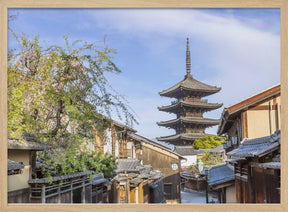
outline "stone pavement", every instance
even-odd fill
[[[182,204],[206,204],[206,195],[205,190],[203,191],[197,191],[185,188],[181,192],[181,200]],[[212,194],[208,194],[208,198],[210,203],[212,199],[215,203],[219,203],[218,202],[217,198],[213,195]]]

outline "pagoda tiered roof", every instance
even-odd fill
[[[181,117],[176,119],[165,121],[158,122],[156,123],[160,126],[170,127],[175,128],[172,126],[179,126],[179,124],[183,123],[187,124],[202,125],[211,126],[219,124],[220,120],[221,119],[211,119],[200,117]]]
[[[222,107],[223,104],[213,103],[208,103],[203,101],[199,102],[190,102],[182,100],[172,103],[171,105],[159,107],[158,108],[160,111],[175,112],[182,106],[188,107],[191,108],[198,108],[202,110],[204,112],[208,111]]]
[[[202,97],[207,96],[218,92],[222,89],[220,88],[215,86],[211,86],[196,80],[197,79],[194,79],[190,73],[187,73],[187,74],[183,80],[170,88],[162,91],[163,92],[159,92],[160,96],[164,96],[172,98],[172,97],[176,98],[181,96],[181,92],[184,91],[188,91],[190,95],[194,96],[198,96]]]
[[[171,135],[169,136],[157,137],[157,140],[166,142],[168,142],[166,141],[171,142],[175,141],[176,142],[180,140],[185,140],[192,141],[201,137],[203,137],[207,134],[201,133],[182,133],[180,134]]]
[[[176,134],[162,137],[158,137],[157,140],[172,143],[177,146],[189,146],[193,143],[195,139],[205,136],[205,128],[220,124],[220,119],[211,119],[203,117],[203,113],[209,111],[220,108],[224,104],[212,103],[208,103],[208,101],[201,98],[218,92],[222,89],[220,87],[212,86],[199,81],[193,78],[191,74],[191,64],[190,57],[189,40],[187,37],[186,60],[186,74],[183,80],[168,89],[159,92],[160,96],[163,96],[177,99],[177,101],[172,102],[171,105],[158,107],[159,110],[162,111],[176,114],[178,118],[166,121],[157,122],[158,126],[163,126],[168,128],[172,128],[176,130]]]

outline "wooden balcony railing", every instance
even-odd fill
[[[119,154],[119,158],[123,158],[132,157],[132,149],[127,149],[121,150],[120,148]]]

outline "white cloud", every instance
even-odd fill
[[[97,26],[120,33],[124,35],[143,40],[151,53],[156,56],[159,56],[167,53],[167,63],[169,63],[169,53],[180,38],[190,37],[192,45],[191,53],[197,54],[198,50],[206,64],[191,67],[195,74],[195,78],[206,83],[223,87],[217,98],[213,96],[207,98],[212,102],[223,102],[225,107],[231,104],[279,82],[280,78],[280,34],[272,30],[274,26],[266,26],[266,31],[258,28],[266,25],[262,22],[261,18],[252,18],[237,19],[232,15],[226,17],[195,10],[154,10],[127,9],[125,10],[115,10],[112,12],[108,10],[97,12],[90,11],[89,13],[97,22]],[[138,102],[131,105],[137,113],[141,114],[141,132],[148,137],[154,137],[155,134],[162,135],[158,127],[155,127],[155,121],[167,120],[168,116],[162,115],[163,113],[158,111],[156,107],[161,105],[162,98],[147,101],[140,97]],[[212,71],[205,75],[201,72],[203,67],[208,68]],[[182,70],[176,70],[175,73],[182,76],[185,72]],[[197,46],[198,41],[202,46]],[[192,62],[195,55],[192,54]],[[218,111],[219,117],[222,111]],[[277,22],[275,28],[280,24]],[[167,88],[164,87],[158,91]],[[202,78],[198,78],[201,74]]]

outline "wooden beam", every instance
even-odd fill
[[[115,148],[116,144],[116,142],[115,144],[116,140],[116,136],[114,135],[116,135],[115,131],[115,127],[113,127],[112,132],[112,154],[115,158],[115,150],[116,146]]]
[[[248,138],[248,124],[247,115],[247,111],[246,111],[244,112],[243,113],[243,120],[244,134],[244,138]]]
[[[274,133],[273,132],[273,127],[274,129],[273,125],[273,121],[272,106],[272,101],[270,101],[269,104],[269,120],[270,130],[270,134]]]
[[[269,109],[276,110],[277,109],[277,105],[272,105],[272,107],[271,109],[269,105],[259,105],[261,106],[256,106],[248,109],[251,110],[271,110]]]
[[[277,125],[277,130],[280,129],[281,129],[281,118],[280,113],[281,115],[280,110],[280,104],[278,103],[276,104],[277,108],[277,123],[278,127]]]

